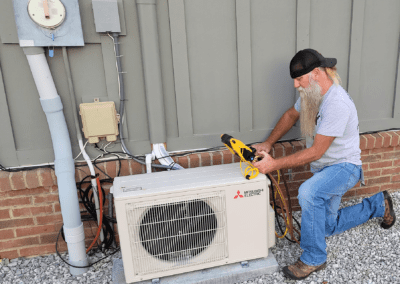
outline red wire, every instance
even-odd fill
[[[86,251],[86,253],[88,253],[96,242],[100,234],[102,226],[103,218],[103,197],[101,188],[99,180],[99,178],[96,178],[97,184],[97,190],[99,194],[100,212],[100,220],[99,224],[95,238],[89,247]]]

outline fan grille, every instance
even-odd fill
[[[127,213],[134,264],[136,274],[142,274],[167,270],[223,259],[227,256],[227,242],[225,226],[226,222],[224,192],[218,192],[211,195],[195,196],[177,199],[164,200],[163,204],[127,204]]]
[[[149,209],[142,220],[140,227],[140,236],[141,242],[144,247],[150,254],[163,260],[174,261],[188,257],[192,257],[198,254],[206,248],[211,242],[215,236],[217,225],[217,220],[214,212],[208,204],[201,200],[196,200],[192,201],[176,203],[163,206],[155,206]],[[162,245],[157,244],[161,242]]]

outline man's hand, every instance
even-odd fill
[[[257,150],[256,155],[260,155],[261,150],[262,151],[266,151],[264,152],[269,153],[271,151],[272,147],[269,143],[265,142],[261,143],[257,144],[251,146]]]
[[[277,170],[276,167],[276,162],[267,152],[263,151],[262,151],[258,154],[260,154],[264,157],[263,158],[261,161],[252,163],[254,167],[258,168],[260,173],[266,174],[275,170]]]

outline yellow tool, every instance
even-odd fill
[[[259,170],[253,166],[251,162],[262,160],[263,156],[256,156],[256,149],[250,146],[245,145],[242,141],[238,140],[227,134],[221,135],[221,140],[226,146],[232,154],[239,156],[241,160],[240,163],[245,162],[248,166],[243,173],[242,164],[240,164],[243,176],[247,179],[253,179],[259,174]],[[278,169],[278,183],[270,173],[267,174],[271,181],[271,187],[275,184],[276,190],[274,196],[274,200],[276,197],[276,193],[279,193],[280,199],[282,203],[281,212],[281,217],[285,220],[286,228],[282,235],[278,235],[275,231],[275,235],[279,238],[284,238],[289,231],[292,239],[291,242],[295,242],[300,243],[300,231],[299,231],[293,227],[292,218],[292,211],[289,198],[289,209],[287,206],[285,200],[286,200],[279,186],[280,179],[281,175]],[[299,235],[299,239],[294,238],[293,229]],[[288,188],[287,188],[285,180],[285,184],[287,192],[287,196],[289,196]],[[275,210],[276,214],[278,214],[276,208]],[[284,178],[283,174],[281,178]]]
[[[259,174],[259,170],[253,166],[251,162],[260,160],[263,158],[255,155],[256,149],[250,146],[245,145],[242,141],[238,140],[227,134],[222,134],[221,139],[222,143],[224,143],[231,153],[240,157],[240,165],[242,172],[243,176],[247,179],[253,179]],[[246,163],[248,166],[243,173],[242,162]]]

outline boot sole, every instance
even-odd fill
[[[310,273],[307,275],[303,277],[297,277],[293,274],[291,272],[287,267],[284,267],[282,271],[288,277],[295,280],[302,280],[306,278],[312,274],[314,272],[320,271],[321,270],[325,268],[326,268],[326,262],[323,264],[315,270]]]
[[[388,200],[388,202],[390,210],[390,215],[393,216],[393,221],[390,225],[386,225],[388,224],[382,222],[381,225],[382,228],[384,229],[388,229],[392,227],[395,223],[396,219],[396,216],[394,211],[393,204],[392,200],[389,194],[385,191],[387,193],[383,195],[388,197],[386,198],[384,198]]]

